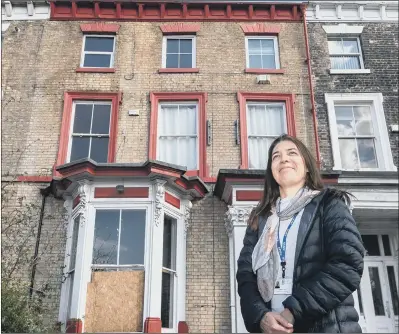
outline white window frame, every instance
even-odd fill
[[[195,105],[196,109],[196,133],[197,145],[196,150],[197,148],[196,157],[196,168],[193,170],[199,170],[200,166],[199,156],[200,152],[199,133],[200,129],[199,124],[200,120],[199,113],[199,108],[198,101],[191,101],[187,100],[189,101],[177,101],[167,102],[165,101],[159,102],[158,107],[157,133],[156,155],[157,159],[157,160],[161,161],[159,157],[160,153],[160,148],[159,141],[160,133],[159,129],[160,129],[159,115],[161,114],[162,110],[162,106],[174,105],[183,106],[191,106]],[[171,136],[167,136],[170,137],[181,137],[183,136],[173,135]]]
[[[110,141],[111,124],[113,115],[113,107],[111,101],[103,100],[86,101],[84,100],[74,100],[72,104],[72,109],[70,125],[69,134],[69,138],[67,156],[67,162],[72,162],[70,161],[72,149],[72,138],[75,136],[90,137],[88,138],[95,137],[108,137],[109,141]],[[74,121],[76,106],[78,104],[92,104],[93,106],[97,104],[102,105],[110,105],[110,115],[108,135],[104,134],[99,134],[73,133]],[[90,140],[89,149],[89,156],[86,158],[89,158],[91,151],[91,142]],[[93,116],[91,119],[90,132],[92,128]],[[107,157],[109,153],[109,146],[108,151]]]
[[[181,39],[185,39],[192,40],[192,67],[190,68],[196,68],[196,36],[194,35],[170,35],[166,36],[163,36],[162,49],[162,68],[169,68],[167,67],[166,67],[167,47],[167,41],[170,39],[176,39],[180,40]],[[179,67],[177,68],[182,68],[180,67]],[[184,68],[183,68],[181,69],[186,69]]]
[[[174,210],[166,207],[164,209],[164,215],[162,221],[162,235],[163,237],[164,221],[166,216],[174,220],[174,226],[172,227],[175,231],[175,235],[174,240],[172,238],[172,255],[175,266],[175,275],[173,281],[173,295],[171,295],[172,303],[172,321],[173,325],[172,328],[162,327],[162,332],[169,333],[176,333],[178,328],[177,327],[179,319],[178,314],[179,296],[181,299],[179,288],[182,282],[181,271],[182,273],[182,268],[177,266],[181,265],[181,256],[177,250],[179,245],[181,241],[181,226],[179,226],[179,217]],[[159,301],[159,305],[160,309],[162,304],[162,292]],[[162,261],[163,259],[163,246],[162,248]],[[166,269],[162,265],[162,270]],[[162,273],[161,275],[161,283],[162,281]]]
[[[358,59],[360,68],[358,69],[335,69],[331,68],[331,70],[344,70],[346,71],[351,70],[355,70],[364,69],[363,55],[362,51],[359,37],[353,36],[328,36],[328,42],[332,39],[339,39],[342,44],[344,40],[356,40],[357,46],[359,52],[357,53],[332,53],[330,49],[329,48],[330,64],[331,62],[331,58],[338,56],[347,57],[351,57],[356,56]]]
[[[361,68],[359,69],[332,69],[330,65],[330,71],[329,69],[330,74],[369,74],[370,70],[364,68],[363,57],[363,53],[360,42],[360,36],[363,31],[363,26],[356,26],[344,24],[340,24],[336,25],[323,25],[322,28],[326,33],[328,38],[358,38],[358,47],[360,52],[360,56]],[[328,49],[329,55],[329,59],[331,54]],[[326,47],[328,48],[328,43]]]
[[[116,182],[99,182],[88,184],[85,192],[87,197],[86,206],[82,208],[79,203],[72,211],[72,197],[67,198],[65,207],[69,213],[68,230],[70,235],[72,231],[73,218],[82,213],[79,230],[74,283],[70,318],[83,319],[83,331],[85,315],[87,292],[87,284],[91,281],[92,267],[92,255],[94,238],[95,214],[97,209],[122,210],[146,210],[146,216],[144,262],[145,277],[143,315],[143,330],[145,319],[149,317],[161,318],[161,293],[163,248],[162,244],[163,240],[164,214],[176,221],[176,250],[176,274],[173,301],[173,328],[162,328],[162,332],[177,333],[178,321],[185,321],[186,287],[186,250],[185,219],[186,207],[191,207],[190,201],[181,199],[181,208],[179,209],[171,206],[162,200],[161,209],[154,203],[157,196],[157,181],[151,183],[127,181],[120,180]],[[94,198],[95,187],[115,187],[122,182],[127,187],[134,187],[149,186],[149,198]],[[61,288],[61,295],[59,315],[59,321],[66,324],[67,316],[69,292],[65,284]],[[66,272],[69,265],[69,258],[68,254],[71,246],[71,237],[67,242],[64,263]],[[161,222],[158,227],[154,222],[156,213],[160,215]],[[176,192],[168,188],[167,192],[175,196],[180,197]]]
[[[286,104],[283,102],[273,102],[263,101],[265,102],[259,101],[248,101],[246,104],[246,115],[247,131],[248,153],[248,166],[249,164],[250,158],[249,141],[250,137],[252,137],[273,138],[274,139],[278,137],[280,135],[264,135],[258,136],[250,135],[249,132],[249,106],[258,105],[265,106],[272,105],[274,106],[279,105],[277,106],[282,106],[283,110],[284,120],[284,132],[282,133],[287,133],[287,119]],[[268,153],[269,152],[265,152],[266,157],[266,163],[267,165]],[[250,169],[262,169],[261,167],[253,168],[247,167]]]
[[[245,37],[246,61],[246,68],[250,69],[249,52],[249,45],[248,41],[251,40],[273,40],[274,46],[274,52],[276,68],[259,68],[262,69],[266,69],[264,70],[271,69],[280,69],[280,59],[279,50],[278,37],[276,36],[247,36],[249,37]],[[255,69],[257,68],[252,68]]]
[[[83,37],[80,66],[82,68],[113,68],[114,66],[115,49],[116,41],[116,36],[114,35],[110,35],[90,34],[85,34]],[[89,51],[85,51],[86,37],[110,38],[113,38],[113,51],[111,52],[105,52],[95,51],[97,52]],[[85,54],[99,54],[110,55],[110,63],[109,67],[92,67],[84,66]]]
[[[328,49],[328,53],[330,58],[330,73],[335,74],[333,73],[340,74],[338,73],[353,74],[370,73],[370,70],[366,70],[364,67],[363,56],[362,46],[361,46],[359,37],[355,36],[328,36],[328,41],[331,39],[338,39],[342,42],[347,39],[356,40],[357,46],[357,47],[359,51],[358,53],[331,53],[331,49]],[[349,57],[357,56],[359,60],[360,68],[346,69],[336,68],[332,68],[331,65],[331,58],[336,57],[336,56]]]
[[[327,105],[330,128],[331,141],[334,163],[333,170],[343,170],[339,147],[338,134],[335,112],[335,104],[342,104],[349,105],[366,104],[371,107],[373,126],[374,124],[375,138],[375,148],[379,168],[370,168],[348,169],[345,170],[368,171],[396,171],[397,169],[394,164],[392,154],[384,112],[383,103],[383,95],[379,93],[347,94],[335,94],[325,93],[325,100]]]

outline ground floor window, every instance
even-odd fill
[[[166,216],[164,220],[163,243],[163,252],[162,275],[162,285],[161,308],[161,319],[163,328],[173,328],[174,304],[175,295],[176,287],[175,289],[176,279],[176,220]]]
[[[146,210],[127,210],[96,210],[92,264],[99,268],[102,266],[113,265],[118,268],[125,265],[131,265],[144,266],[145,236]]]

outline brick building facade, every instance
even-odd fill
[[[189,1],[183,4],[165,1],[119,2],[50,1],[51,12],[42,2],[33,1],[34,10],[27,4],[5,2],[2,8],[4,22],[2,28],[2,122],[2,180],[13,184],[26,198],[22,205],[33,202],[39,204],[46,195],[39,262],[35,270],[34,289],[47,284],[46,299],[54,312],[48,315],[49,322],[60,321],[68,331],[157,331],[202,332],[244,332],[234,278],[236,262],[249,212],[259,198],[268,139],[286,131],[301,138],[317,157],[320,146],[322,168],[327,183],[335,183],[344,178],[334,171],[324,93],[340,93],[357,86],[360,92],[369,89],[370,93],[388,92],[398,86],[376,71],[381,64],[372,51],[364,50],[364,63],[372,72],[368,78],[363,74],[330,78],[328,51],[322,41],[322,23],[312,21],[312,6],[307,10],[309,36],[305,36],[304,1],[279,2]],[[396,124],[394,92],[384,94],[384,108],[388,124]],[[273,116],[273,129],[257,129],[252,119],[260,109]],[[307,39],[310,45],[319,142],[315,136],[315,119],[309,79]],[[395,30],[395,23],[365,23],[364,32]],[[389,43],[397,49],[397,42],[386,32],[386,43],[382,34],[361,41],[370,44]],[[393,221],[395,198],[388,202],[388,220]],[[20,275],[30,281],[31,271],[20,267]],[[177,150],[168,142],[177,138],[183,143]],[[123,222],[130,219],[138,224],[130,230]],[[397,146],[397,134],[390,133],[390,142]],[[37,235],[30,239],[33,254]],[[179,127],[166,120],[179,119]],[[106,259],[101,247],[112,253]],[[383,191],[397,196],[392,187]],[[123,230],[133,242],[124,241]]]
[[[129,330],[151,330],[153,318],[162,318],[163,327],[183,331],[185,322],[192,332],[215,332],[244,330],[233,318],[240,316],[239,309],[232,307],[229,238],[224,225],[228,204],[213,195],[213,188],[220,169],[245,167],[254,162],[254,152],[248,160],[248,137],[243,138],[247,129],[236,125],[245,125],[247,104],[252,103],[259,108],[274,107],[284,119],[282,127],[301,138],[314,150],[314,130],[310,108],[309,85],[300,1],[291,1],[288,5],[268,4],[198,4],[178,5],[166,2],[142,4],[101,4],[91,7],[85,2],[51,3],[51,20],[23,21],[12,20],[3,35],[3,100],[9,102],[3,110],[3,122],[8,125],[3,132],[3,171],[8,171],[10,181],[14,177],[39,201],[38,187],[48,187],[50,180],[53,191],[45,205],[65,214],[66,244],[55,238],[52,253],[43,254],[35,275],[35,287],[50,280],[51,290],[48,294],[54,305],[54,313],[48,317],[65,323],[71,318],[83,319],[83,330],[121,330],[124,319],[119,319],[119,327],[110,321],[103,328],[93,327],[93,317],[107,317],[91,305],[92,291],[101,288],[95,285],[97,272],[89,264],[93,246],[86,246],[93,236],[95,215],[91,211],[103,206],[120,210],[137,207],[138,212],[144,208],[148,215],[145,234],[146,242],[143,264],[146,272],[144,282],[140,281],[140,270],[120,279],[139,280],[136,300],[144,292],[144,303],[140,312],[144,322]],[[199,113],[198,142],[199,165],[192,172],[171,164],[175,162],[169,157],[166,164],[150,161],[159,160],[158,115],[163,112],[162,104],[175,103],[194,103]],[[76,114],[76,101],[110,101],[111,108],[108,158],[102,164],[81,161],[69,162],[75,148],[71,148],[71,122]],[[163,212],[174,220],[176,243],[187,249],[184,256],[178,252],[175,256],[174,299],[167,295],[161,283],[167,281],[167,270],[159,274],[163,252],[154,245],[161,244],[166,222],[160,223]],[[112,65],[98,70],[84,65],[86,55],[84,43],[95,36],[113,39]],[[170,68],[165,62],[165,43],[189,40],[196,46],[187,51],[195,54],[191,68]],[[62,220],[60,213],[54,223],[44,219],[42,233],[50,233]],[[161,291],[165,299],[172,300],[170,314],[161,316]],[[71,266],[68,254],[75,247],[77,254],[74,271],[67,272]],[[251,43],[266,43],[264,52],[252,47]],[[124,184],[124,193],[118,193],[109,189]],[[47,268],[48,258],[58,259],[58,264]],[[80,230],[75,245],[73,228]],[[61,284],[61,269],[65,264],[64,275]],[[106,293],[102,289],[101,296],[106,299]],[[261,61],[274,63],[263,66]],[[23,151],[20,157],[13,152]]]
[[[356,198],[353,202],[353,213],[364,241],[368,254],[365,259],[365,268],[360,289],[361,297],[355,298],[360,315],[360,323],[364,332],[396,332],[398,328],[398,304],[397,287],[398,281],[397,262],[398,218],[398,180],[397,176],[398,158],[399,119],[398,106],[398,3],[391,1],[373,1],[358,3],[347,1],[342,2],[314,1],[309,4],[307,11],[309,42],[311,53],[311,60],[322,167],[325,173],[337,175],[337,187],[350,191]],[[371,249],[381,238],[385,239],[387,250]],[[369,305],[376,305],[375,309]]]

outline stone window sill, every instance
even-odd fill
[[[285,70],[283,69],[262,69],[246,68],[245,71],[245,73],[260,74],[284,74],[285,72]]]
[[[330,69],[330,74],[370,74],[370,69],[358,69],[348,70],[334,69]]]
[[[115,73],[115,68],[84,68],[80,67],[76,69],[76,72],[85,73]]]
[[[162,68],[158,70],[158,73],[198,73],[199,71],[199,69],[197,68]]]

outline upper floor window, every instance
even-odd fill
[[[153,159],[169,163],[186,167],[189,175],[197,175],[203,178],[207,176],[206,151],[206,113],[205,109],[207,97],[205,93],[151,93],[151,117],[150,130],[149,159]]]
[[[276,36],[258,37],[246,37],[246,56],[247,68],[256,69],[279,69],[280,67],[278,45],[278,40]]]
[[[361,47],[360,42],[358,37],[329,37],[328,40],[329,53],[330,55],[331,69],[346,70],[364,69]]]
[[[69,162],[85,158],[89,158],[97,162],[107,162],[110,132],[111,108],[111,102],[103,101],[90,102],[87,101],[83,102],[74,102],[73,119],[70,144]]]
[[[158,126],[157,160],[179,165],[186,166],[188,170],[198,170],[198,107],[196,103],[163,103],[159,105]]]
[[[241,149],[241,169],[266,169],[269,148],[274,139],[285,133],[295,137],[294,106],[294,97],[290,94],[260,93],[249,93],[239,92],[238,97],[240,112],[240,120],[239,124]]]
[[[350,105],[341,105],[337,104],[335,108],[336,123],[342,164],[343,169],[377,168],[378,168],[378,162],[376,148],[376,132],[373,125],[371,107],[370,105],[358,105],[354,104]]]
[[[326,94],[326,99],[330,124],[331,140],[334,159],[334,169],[341,170],[397,170],[393,164],[392,156],[383,107],[381,94],[373,94],[366,93],[362,94]]]
[[[64,95],[64,106],[60,136],[58,156],[56,166],[62,165],[68,162],[72,162],[80,159],[89,158],[97,162],[113,162],[115,158],[116,132],[117,130],[117,116],[121,95],[120,93],[97,93],[75,92],[66,92]]]
[[[287,132],[286,121],[286,112],[284,103],[275,103],[249,102],[247,105],[247,122],[248,144],[248,156],[249,168],[258,169],[266,169],[267,163],[267,156],[269,148],[274,139]]]
[[[175,36],[164,36],[163,41],[162,68],[166,68],[196,68],[196,40],[195,36],[177,35]]]
[[[81,61],[80,68],[114,68],[115,36],[109,35],[84,35],[83,40],[83,48]]]

